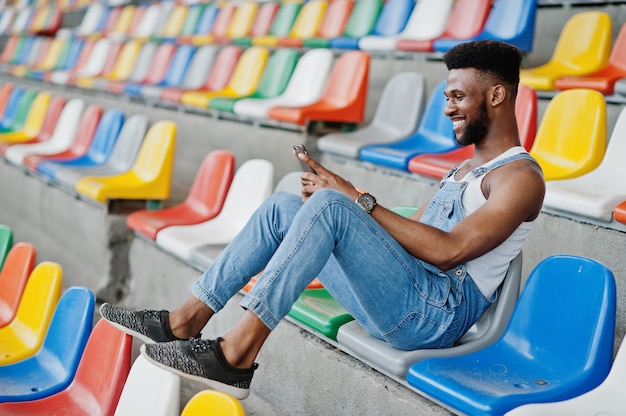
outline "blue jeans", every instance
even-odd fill
[[[192,287],[193,294],[216,312],[255,275],[264,271],[240,305],[259,317],[268,328],[273,329],[286,314],[310,282],[317,277],[334,298],[362,325],[374,336],[384,340],[399,349],[438,348],[451,346],[476,321],[491,302],[483,296],[462,267],[444,272],[412,256],[389,235],[381,226],[345,195],[332,190],[324,189],[318,191],[303,205],[299,196],[285,193],[275,193],[259,208],[243,229]]]

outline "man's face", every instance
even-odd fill
[[[483,85],[478,73],[474,68],[466,69],[454,69],[449,72],[445,94],[447,98],[447,104],[444,111],[446,115],[451,119],[457,142],[464,146],[476,143],[484,138],[489,129],[490,122]]]

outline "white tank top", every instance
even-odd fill
[[[489,252],[473,260],[467,262],[467,271],[481,292],[489,300],[503,280],[510,262],[517,256],[521,250],[525,240],[537,219],[527,222],[522,222],[518,228],[501,244]],[[486,201],[481,188],[482,180],[487,175],[481,175],[478,180],[470,180],[462,196],[462,204],[464,213],[466,217],[483,205]],[[523,147],[519,146],[510,149],[481,166],[487,167],[501,159],[517,154],[527,152]],[[457,181],[453,175],[448,179],[457,182],[464,182],[469,174]]]

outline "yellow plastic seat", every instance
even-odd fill
[[[561,92],[551,99],[545,111],[530,153],[538,162],[543,169],[545,180],[553,180],[574,178],[595,169],[601,162],[604,156],[607,144],[606,119],[606,107],[604,96],[595,90],[583,89],[574,89]]]
[[[546,64],[533,68],[520,70],[520,83],[530,86],[538,90],[555,90],[555,79],[563,76],[573,76],[584,75],[595,72],[607,65],[612,47],[612,25],[610,17],[607,13],[595,11],[576,13],[568,20],[562,30],[550,60]]]
[[[226,33],[227,40],[230,40],[247,36],[251,28],[257,13],[260,4],[256,1],[248,1],[240,4],[237,8],[228,26]]]
[[[218,416],[245,416],[244,408],[238,400],[229,394],[215,390],[203,390],[193,396],[185,406],[180,416],[203,416],[207,415]]]
[[[249,48],[242,54],[235,67],[231,77],[226,87],[221,90],[215,91],[191,91],[183,93],[181,100],[182,104],[206,108],[214,97],[237,98],[249,95],[255,91],[260,80],[269,55],[268,51],[265,47],[254,46]]]
[[[50,93],[46,92],[40,92],[34,99],[32,103],[22,129],[4,133],[0,133],[0,142],[5,142],[18,143],[27,141],[37,137],[41,129],[47,110],[52,98]]]
[[[39,66],[31,69],[35,70],[48,71],[52,70],[54,68],[58,61],[65,43],[69,41],[61,38],[54,38],[50,44],[50,45],[43,60],[41,61]]]
[[[0,366],[18,362],[32,355],[41,347],[62,291],[62,267],[56,262],[41,262],[32,271],[27,282],[14,319],[5,327],[0,328]]]
[[[291,47],[297,47],[302,46],[302,40],[314,37],[317,33],[324,17],[329,3],[325,0],[313,0],[304,4],[294,23],[294,24],[287,38],[278,39],[277,45]]]
[[[147,132],[136,159],[130,170],[118,175],[103,177],[87,176],[80,179],[75,186],[76,192],[80,195],[103,203],[111,199],[149,200],[163,200],[168,198],[170,193],[172,172],[174,159],[176,134],[176,123],[164,120],[156,123]]]
[[[129,4],[123,7],[117,21],[108,34],[109,37],[121,36],[125,36],[129,33],[133,19],[137,10],[137,6],[133,4]]]
[[[182,28],[189,10],[189,6],[185,4],[179,4],[174,7],[171,11],[166,21],[165,25],[156,36],[158,38],[174,38],[180,34]]]
[[[124,45],[120,51],[114,66],[110,73],[103,77],[93,79],[94,84],[97,79],[100,79],[108,81],[124,81],[129,78],[135,66],[140,49],[144,43],[136,40],[128,40]]]

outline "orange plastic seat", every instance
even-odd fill
[[[28,279],[34,267],[36,258],[36,251],[34,245],[27,243],[17,243],[10,249],[0,270],[0,328],[6,326],[14,319]]]
[[[314,278],[309,285],[307,285],[306,289],[319,289],[323,288],[323,287],[322,283],[317,279],[319,278]],[[242,290],[245,292],[249,292],[252,288],[256,282],[258,277],[254,275],[250,280],[244,287]]]
[[[235,157],[232,152],[224,150],[216,150],[209,153],[204,159],[196,175],[188,195],[184,202],[175,206],[158,210],[142,210],[136,211],[129,215],[126,222],[128,227],[137,233],[146,236],[152,240],[156,239],[157,232],[166,227],[176,225],[186,225],[195,224],[212,219],[221,211],[234,175],[235,165]]]
[[[614,91],[615,82],[620,79],[626,77],[626,23],[620,30],[612,48],[610,57],[607,65],[597,71],[587,75],[575,76],[564,76],[556,79],[555,84],[556,89],[561,90],[576,88],[587,88],[596,90],[606,95],[612,95]]]
[[[439,154],[424,154],[416,156],[409,160],[408,169],[411,172],[430,177],[440,180],[451,169],[463,161],[469,159],[473,156],[473,145],[458,148],[452,151]],[[520,141],[521,145],[528,151],[532,148],[536,134],[537,126],[538,108],[536,91],[529,87],[520,85],[518,89],[518,94],[516,100],[516,116]]]
[[[351,123],[359,123],[363,121],[368,87],[370,57],[367,53],[360,51],[350,51],[341,55],[333,66],[320,100],[310,105],[301,107],[276,107],[271,109],[268,114],[269,117],[281,121],[303,125],[312,120]]]
[[[36,400],[29,401],[0,403],[0,414],[7,416],[27,415],[32,416],[47,416],[53,414],[57,411],[73,415],[113,415],[126,380],[130,371],[132,354],[132,337],[118,330],[104,320],[100,320],[95,325],[90,335],[72,383],[64,390],[53,395]]]
[[[614,211],[614,219],[619,222],[626,224],[626,201],[624,201],[617,205]]]
[[[80,196],[103,203],[111,199],[154,200],[163,200],[169,198],[174,158],[176,135],[176,124],[171,121],[162,120],[156,123],[150,128],[145,137],[136,159],[130,171],[118,175],[105,177],[87,176],[80,179],[75,186],[75,190]]]

